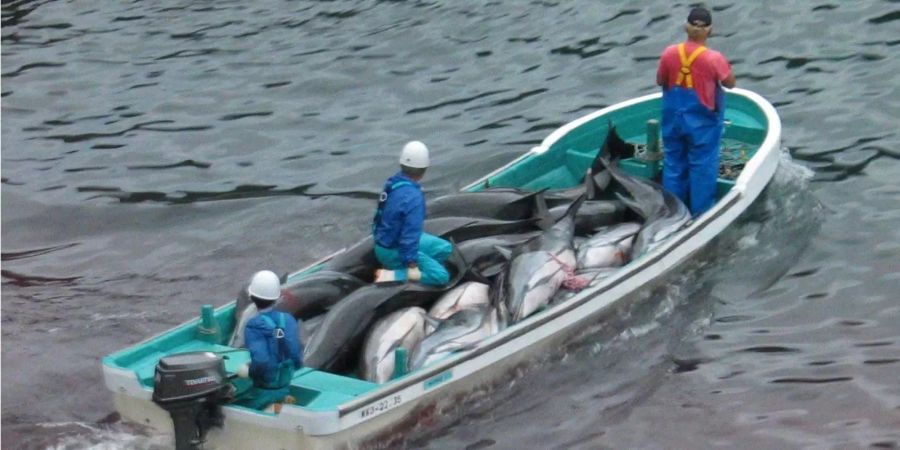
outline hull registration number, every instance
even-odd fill
[[[365,407],[360,410],[360,418],[367,418],[396,407],[402,403],[402,395],[394,395],[394,396],[381,400]]]

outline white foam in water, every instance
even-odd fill
[[[145,319],[149,317],[151,313],[145,312],[127,312],[125,313],[103,314],[99,313],[95,313],[91,315],[91,320],[96,322],[99,321],[108,321],[112,319],[129,319],[133,318],[140,319]]]
[[[773,181],[796,180],[801,185],[807,185],[810,180],[814,177],[815,173],[811,168],[795,163],[787,147],[782,147],[780,154],[779,168],[782,170],[777,170]]]
[[[172,444],[172,435],[158,434],[151,436],[137,434],[135,430],[110,426],[100,426],[80,422],[40,423],[41,428],[51,429],[59,428],[64,430],[65,435],[54,445],[48,446],[46,450],[161,450],[171,448]]]

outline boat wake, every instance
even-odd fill
[[[779,165],[772,179],[757,201],[728,229],[714,243],[715,273],[710,275],[722,282],[717,283],[717,295],[724,299],[742,299],[767,289],[789,270],[798,256],[806,249],[810,237],[816,235],[829,210],[810,190],[810,183],[815,175],[813,171],[794,162],[786,148],[782,150]]]

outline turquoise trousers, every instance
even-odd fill
[[[427,233],[422,233],[419,243],[419,247],[416,261],[422,276],[420,283],[424,285],[441,286],[449,283],[449,273],[443,264],[452,253],[452,244],[448,241]],[[381,247],[375,244],[375,255],[377,259],[386,269],[395,270],[399,281],[407,281],[407,271],[398,250]]]

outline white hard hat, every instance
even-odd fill
[[[254,274],[248,287],[248,295],[264,300],[276,301],[281,297],[280,279],[274,272],[267,270],[263,270]]]
[[[400,164],[408,167],[425,169],[429,167],[429,151],[425,144],[419,141],[410,141],[404,146],[399,160]]]

